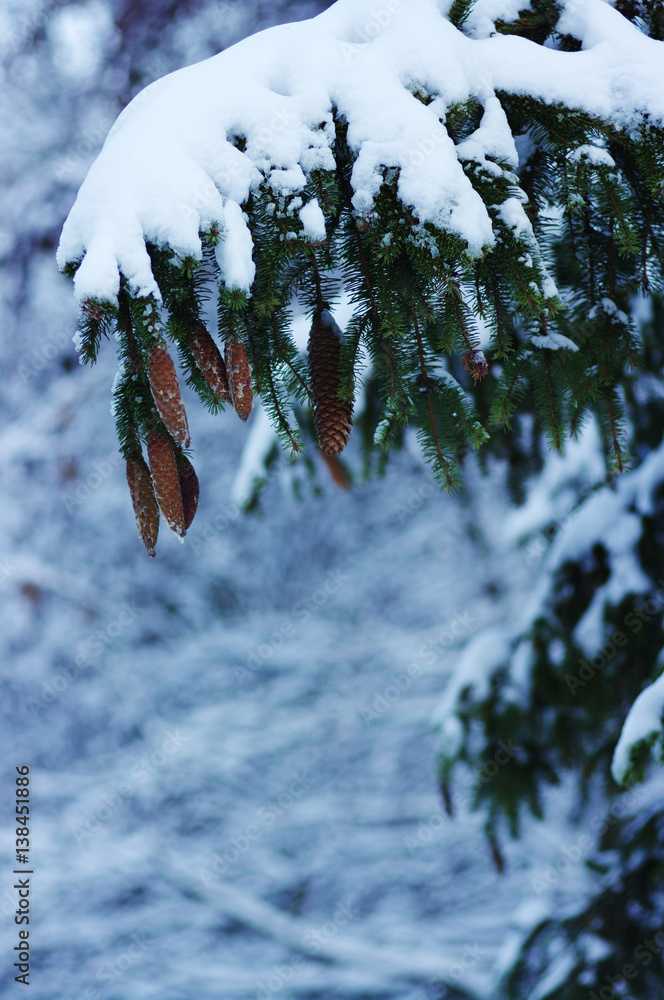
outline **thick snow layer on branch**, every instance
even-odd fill
[[[509,656],[511,647],[510,642],[512,637],[510,633],[501,629],[491,629],[473,639],[464,650],[446,691],[433,716],[433,724],[438,727],[440,738],[439,749],[444,756],[451,760],[457,755],[463,741],[463,730],[456,713],[461,696],[466,692],[472,690],[474,699],[481,701],[488,696],[491,675]]]
[[[628,776],[631,763],[631,751],[641,745],[658,746],[661,752],[664,730],[663,725],[664,709],[664,674],[639,695],[629,712],[621,733],[620,739],[616,747],[612,763],[612,775],[619,784],[624,784]]]
[[[553,544],[540,582],[515,625],[490,629],[476,636],[468,645],[460,658],[445,694],[434,713],[434,723],[439,729],[441,753],[451,758],[457,753],[463,734],[457,714],[463,693],[470,691],[475,702],[487,698],[492,678],[498,668],[507,667],[509,672],[503,696],[513,702],[524,701],[530,687],[533,658],[528,657],[529,643],[522,643],[537,619],[546,619],[550,613],[551,581],[566,562],[582,560],[595,544],[601,544],[606,551],[610,574],[606,582],[597,588],[591,603],[574,630],[575,643],[589,656],[596,655],[605,639],[607,607],[619,605],[627,594],[649,594],[653,584],[636,560],[637,544],[642,532],[642,517],[653,514],[656,490],[664,479],[664,445],[660,445],[636,470],[618,478],[615,491],[603,490],[594,494],[575,512],[571,514]],[[643,733],[646,722],[650,725],[659,708],[664,687],[653,685],[637,699],[635,706],[651,691],[618,745],[620,753],[614,762],[614,775],[624,774],[628,763],[628,747],[638,740],[634,733]]]
[[[333,170],[334,112],[348,120],[348,140],[356,159],[352,175],[353,203],[358,213],[370,212],[383,180],[383,167],[399,169],[399,196],[418,218],[461,236],[474,256],[495,242],[488,211],[463,170],[461,159],[471,159],[493,168],[517,166],[514,140],[495,92],[499,90],[581,109],[630,129],[647,113],[653,122],[664,122],[664,46],[642,35],[603,0],[566,0],[560,28],[582,40],[582,52],[560,52],[515,36],[488,34],[493,17],[514,15],[515,3],[490,0],[478,3],[464,35],[442,13],[450,4],[433,0],[341,0],[312,20],[270,28],[238,43],[213,58],[166,76],[141,92],[121,114],[84,183],[63,230],[58,259],[60,266],[84,258],[75,279],[78,298],[116,299],[120,270],[138,294],[159,296],[144,241],[170,245],[178,255],[201,256],[199,233],[214,221],[223,224],[222,243],[217,256],[226,286],[248,290],[253,280],[252,240],[240,206],[262,183],[285,195],[301,192],[314,169]],[[480,128],[457,148],[443,124],[447,107],[474,98],[485,107]],[[323,237],[322,212],[314,205],[301,209],[306,233],[317,240]],[[428,107],[413,95],[418,88],[437,97]],[[242,151],[232,142],[237,136],[246,140]]]

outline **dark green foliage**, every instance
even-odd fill
[[[517,958],[504,978],[499,995],[510,1000],[518,1000],[531,995],[547,978],[553,964],[562,951],[570,963],[561,963],[561,974],[545,993],[537,993],[549,1000],[586,1000],[593,996],[628,996],[634,1000],[651,1000],[660,996],[664,973],[661,897],[661,886],[664,873],[664,810],[649,806],[636,793],[628,793],[626,802],[608,810],[605,818],[597,817],[593,834],[598,838],[595,854],[576,862],[592,879],[596,890],[578,912],[542,919],[523,937]],[[575,877],[574,869],[562,875],[551,869],[548,886],[543,876],[535,889],[543,894],[559,879]],[[609,992],[626,980],[628,993]]]
[[[448,15],[449,19],[457,28],[461,28],[465,22],[476,0],[453,0]]]
[[[586,1000],[594,989],[596,996],[628,964],[637,970],[626,995],[641,1000],[660,995],[663,974],[664,934],[651,954],[642,947],[660,931],[664,917],[662,898],[664,811],[652,788],[638,784],[654,774],[661,757],[661,733],[634,745],[624,789],[617,786],[609,769],[627,714],[638,696],[661,674],[664,639],[664,483],[654,477],[645,494],[603,490],[603,502],[612,505],[606,523],[607,536],[633,532],[635,543],[627,549],[647,582],[648,590],[631,591],[624,563],[613,552],[610,538],[590,539],[594,521],[583,514],[590,495],[569,516],[569,528],[579,539],[572,556],[558,561],[528,624],[505,635],[493,634],[491,646],[506,641],[480,689],[461,685],[454,712],[462,735],[440,759],[444,799],[453,809],[460,767],[476,776],[471,807],[482,810],[492,851],[498,863],[503,830],[518,835],[526,812],[547,823],[546,788],[562,784],[573,793],[570,833],[564,847],[574,851],[581,835],[587,845],[574,862],[562,853],[558,870],[550,865],[530,879],[534,896],[545,905],[547,915],[526,930],[496,996],[510,1000],[536,995],[558,1000]],[[630,453],[641,459],[661,446],[664,431],[663,316],[661,297],[654,297],[651,316],[638,331],[642,368],[627,373],[621,386],[631,437]],[[595,652],[582,649],[576,629],[599,598],[604,600]],[[487,780],[481,771],[501,742],[510,740],[516,753]],[[556,906],[559,895],[590,880],[582,902],[570,912]],[[548,979],[558,955],[566,955],[557,980]]]
[[[163,303],[137,302],[124,284],[119,311],[107,303],[86,302],[82,314],[83,358],[94,362],[101,339],[117,323],[123,357],[132,371],[121,378],[115,400],[123,449],[146,434],[159,417],[150,412],[140,368],[153,342],[174,342],[187,382],[213,411],[221,406],[196,368],[186,341],[192,325],[201,321],[207,296],[216,295],[220,340],[242,340],[252,365],[254,383],[285,449],[293,455],[304,445],[297,415],[309,401],[308,370],[292,339],[291,322],[296,301],[311,317],[318,308],[334,308],[344,295],[355,310],[346,330],[340,370],[340,394],[348,398],[358,390],[358,359],[369,358],[368,411],[361,421],[366,469],[372,467],[368,449],[390,450],[407,424],[414,424],[440,484],[449,489],[459,482],[457,465],[470,446],[508,459],[511,481],[537,469],[545,446],[559,449],[594,414],[601,429],[609,469],[622,470],[628,465],[623,385],[642,360],[629,315],[631,298],[639,291],[651,295],[662,289],[664,262],[664,134],[646,120],[627,134],[576,109],[549,105],[529,97],[497,93],[521,153],[518,174],[506,163],[459,151],[464,170],[491,217],[496,242],[477,258],[454,233],[421,223],[399,198],[399,171],[386,168],[374,209],[364,216],[353,210],[351,176],[356,154],[348,145],[346,121],[336,115],[335,171],[311,173],[304,193],[282,197],[265,182],[243,205],[254,242],[255,279],[250,296],[221,286],[214,248],[224,236],[219,224],[202,233],[203,259],[177,260],[168,247],[148,247]],[[499,30],[568,49],[575,45],[555,32],[560,10],[552,0],[535,0],[514,22],[497,24]],[[442,122],[458,147],[480,127],[484,107],[475,99],[449,107]],[[324,212],[327,239],[314,245],[304,233],[298,210],[314,197]],[[661,20],[650,4],[622,3],[622,13],[657,38]],[[462,361],[481,339],[489,362],[488,377],[475,385]],[[461,31],[472,6],[471,0],[454,0],[449,17]],[[419,89],[412,96],[427,106],[438,96]],[[524,448],[524,416],[529,426],[529,442]]]

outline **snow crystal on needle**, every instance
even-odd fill
[[[84,341],[84,332],[81,330],[77,330],[72,337],[72,340],[76,351],[79,355],[79,363],[83,364],[85,360],[81,353],[83,349]]]
[[[333,170],[334,112],[348,123],[348,141],[356,159],[352,173],[353,203],[358,214],[372,211],[386,168],[399,170],[399,195],[421,223],[430,223],[459,235],[474,257],[496,242],[489,213],[458,158],[473,159],[492,172],[518,164],[515,143],[495,92],[500,90],[584,110],[631,129],[646,112],[654,123],[664,122],[664,62],[661,43],[645,37],[604,0],[566,0],[559,29],[581,40],[582,52],[561,52],[518,37],[495,34],[494,19],[513,20],[522,0],[478,0],[467,21],[467,35],[459,31],[441,14],[449,5],[430,0],[339,0],[312,20],[274,27],[240,42],[215,57],[166,76],[142,91],[118,118],[82,187],[65,225],[57,257],[60,265],[83,260],[75,277],[76,297],[116,301],[121,272],[137,294],[159,296],[144,241],[170,246],[179,257],[201,255],[199,232],[214,222],[223,223],[223,240],[217,254],[224,282],[248,292],[254,277],[251,237],[241,210],[251,192],[268,183],[281,195],[296,195],[303,190],[313,169]],[[484,107],[478,130],[457,148],[443,124],[449,106],[473,99]],[[527,217],[515,196],[502,205],[502,219],[519,233],[528,231]],[[300,214],[307,235],[323,239],[322,214],[312,202]],[[609,164],[599,147],[587,147],[584,154]],[[427,107],[413,95],[419,89],[435,98]]]
[[[116,403],[115,396],[126,370],[126,366],[122,363],[121,363],[114,378],[111,391],[111,401],[110,410],[111,416],[116,417]]]

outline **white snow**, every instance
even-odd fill
[[[529,236],[533,235],[532,226],[523,208],[522,201],[518,198],[513,196],[506,199],[500,207],[499,214],[506,226],[513,231],[517,237],[528,235]]]
[[[509,508],[497,476],[479,482],[471,500],[440,495],[422,465],[411,433],[380,479],[363,482],[360,441],[350,442],[349,462],[358,473],[351,491],[338,490],[321,461],[320,497],[303,477],[301,504],[282,494],[282,477],[269,476],[263,516],[244,518],[229,491],[243,448],[261,425],[260,410],[248,424],[191,406],[194,464],[201,481],[201,506],[184,545],[162,530],[157,561],[148,559],[139,539],[107,399],[117,366],[113,349],[85,372],[73,363],[74,304],[41,236],[66,213],[74,172],[55,185],[53,167],[84,133],[107,121],[131,66],[146,69],[141,37],[81,93],[49,72],[49,41],[28,38],[28,8],[56,16],[63,7],[48,0],[3,0],[0,21],[15,11],[0,47],[10,47],[18,23],[27,61],[0,91],[8,127],[3,131],[2,240],[12,259],[3,276],[0,312],[8,373],[0,388],[2,411],[3,514],[0,529],[3,760],[31,763],[39,822],[39,949],[48,956],[48,974],[34,979],[32,1000],[189,997],[205,1000],[253,999],[281,968],[294,976],[273,994],[282,1000],[308,996],[423,1000],[433,978],[451,983],[472,947],[480,953],[461,989],[483,976],[482,999],[497,995],[492,961],[505,936],[505,912],[534,895],[528,879],[552,857],[539,823],[524,823],[524,841],[507,845],[508,867],[501,876],[490,866],[481,814],[442,818],[429,718],[456,653],[438,644],[433,667],[421,651],[471,607],[476,630],[511,617],[537,572],[513,550],[491,560],[477,532],[493,539]],[[229,24],[234,35],[274,5],[219,0],[185,21],[187,40],[172,53],[170,32],[148,66],[170,66],[209,53],[209,25]],[[306,768],[314,782],[245,852],[232,846]],[[424,668],[389,711],[368,725],[359,712],[414,662]],[[4,956],[15,946],[15,879],[6,865],[0,879],[0,942]],[[233,863],[225,875],[205,888],[198,871],[232,850]],[[559,808],[546,825],[560,844],[572,841],[566,809]],[[234,146],[226,164],[228,186],[241,184],[247,158]],[[224,201],[202,183],[190,203],[211,202],[210,215],[220,222]],[[295,951],[311,928],[323,931],[324,955]],[[105,641],[92,665],[77,672],[76,657],[102,635]],[[407,844],[433,816],[431,840],[411,852]],[[349,899],[354,919],[336,932],[335,908]],[[329,307],[344,330],[354,307],[344,300]],[[497,598],[485,596],[486,576],[499,573],[505,584]],[[162,754],[167,729],[185,738],[177,753]],[[310,321],[304,315],[294,324],[299,345],[306,345]],[[124,602],[139,613],[118,635]],[[147,947],[128,969],[135,934]],[[234,672],[250,660],[256,668],[240,681]],[[370,42],[372,18],[358,24]],[[153,180],[163,190],[164,160]],[[578,881],[570,875],[570,896],[579,896]]]
[[[97,73],[108,50],[117,46],[121,36],[114,24],[112,11],[104,0],[88,0],[88,3],[76,3],[57,9],[49,23],[48,30],[52,44],[53,60],[57,70],[64,77],[83,84]]]
[[[545,336],[532,336],[530,339],[535,346],[552,350],[557,350],[562,348],[574,351],[578,351],[578,346],[571,340],[565,336],[554,331],[550,331]]]
[[[567,0],[561,28],[581,39],[583,52],[560,52],[514,36],[486,35],[490,17],[515,15],[515,3],[483,2],[470,16],[468,37],[452,26],[434,0],[381,4],[374,0],[340,0],[309,21],[274,27],[243,40],[215,57],[168,75],[142,91],[118,118],[85,181],[64,228],[58,254],[59,265],[84,258],[75,279],[77,297],[116,300],[121,270],[139,295],[158,294],[144,245],[145,240],[170,245],[179,256],[201,254],[199,232],[214,221],[223,224],[224,240],[217,254],[225,283],[248,292],[253,279],[252,243],[240,209],[251,191],[267,184],[282,194],[302,191],[313,169],[332,170],[333,110],[348,121],[348,141],[357,158],[352,173],[353,203],[358,214],[371,212],[386,167],[399,169],[399,196],[420,220],[458,234],[474,257],[495,243],[490,215],[464,172],[459,156],[472,159],[494,172],[518,165],[516,146],[495,93],[498,89],[578,108],[611,121],[618,128],[634,128],[646,113],[653,122],[664,122],[664,64],[662,43],[647,39],[602,0]],[[485,111],[478,130],[457,149],[440,120],[449,105],[472,98],[481,102]],[[502,209],[503,219],[518,232],[528,233],[529,225],[516,191]],[[301,215],[308,236],[323,237],[323,219],[313,203]],[[437,98],[427,107],[412,95],[418,87]],[[247,140],[243,153],[232,142],[238,134]]]
[[[324,241],[326,237],[326,231],[324,215],[317,200],[313,199],[301,208],[299,212],[300,219],[303,224],[304,232],[312,241]]]
[[[323,310],[321,313],[321,321],[330,327],[332,331],[340,342],[343,342],[343,333],[331,312],[328,310]]]
[[[265,481],[268,475],[267,466],[268,456],[275,446],[277,438],[263,405],[258,405],[255,409],[255,414],[252,420],[251,430],[240,459],[231,490],[231,500],[241,507],[245,507],[255,494],[257,482]]]
[[[456,146],[457,156],[461,159],[476,161],[492,172],[497,169],[498,174],[502,173],[497,164],[487,160],[487,155],[505,163],[514,170],[518,167],[519,160],[516,145],[504,111],[497,97],[491,93],[484,97],[483,104],[485,109],[479,128],[467,139]]]
[[[577,148],[570,154],[569,159],[573,162],[578,162],[582,160],[586,160],[596,166],[615,167],[615,162],[607,151],[598,146],[586,144]]]
[[[596,589],[591,603],[575,628],[574,640],[588,657],[597,654],[606,640],[605,614],[607,607],[618,605],[627,594],[644,595],[652,591],[652,582],[638,564],[637,544],[642,532],[641,517],[652,512],[655,491],[664,478],[664,445],[659,445],[636,470],[617,478],[615,490],[605,489],[591,495],[581,507],[559,520],[562,526],[549,551],[539,583],[527,601],[518,620],[511,626],[488,630],[467,643],[434,716],[440,735],[440,748],[444,756],[453,757],[459,748],[463,733],[456,713],[464,691],[472,691],[473,700],[480,701],[487,695],[491,679],[498,667],[508,668],[508,680],[502,695],[517,703],[526,696],[531,677],[532,658],[528,654],[528,645],[516,642],[529,631],[534,621],[547,616],[551,577],[568,561],[579,561],[598,543],[606,550],[610,574],[607,581]],[[626,737],[621,739],[618,763],[614,765],[614,775],[624,775],[633,733],[643,733],[661,708],[659,698],[664,696],[664,683],[645,699],[646,691],[636,701],[648,706],[638,710]],[[508,537],[520,537],[528,527],[537,523],[526,505],[522,521],[517,511],[507,523]],[[583,456],[582,448],[575,463],[580,470],[586,467],[578,462]]]
[[[234,202],[226,199],[222,211],[222,237],[215,249],[215,254],[220,270],[221,277],[227,288],[249,290],[255,276],[255,266],[252,259],[253,242],[242,209]]]
[[[623,784],[628,775],[630,764],[630,756],[632,749],[645,742],[652,742],[652,746],[661,752],[664,745],[664,673],[639,695],[630,710],[623,726],[620,738],[615,750],[612,763],[612,775],[618,784]]]
[[[113,381],[111,392],[111,401],[110,410],[111,416],[116,417],[116,406],[115,395],[125,371],[125,367],[122,363],[117,371]]]
[[[593,306],[588,315],[590,320],[596,318],[600,311],[625,326],[630,326],[630,319],[623,311],[619,309],[614,301],[607,297],[603,297],[600,301],[599,305]]]
[[[501,527],[501,537],[507,547],[518,541],[523,541],[535,532],[542,531],[555,522],[559,530],[581,513],[584,507],[576,508],[581,491],[604,480],[606,472],[601,439],[597,424],[594,418],[586,424],[578,436],[566,443],[564,455],[550,453],[543,469],[530,485],[525,503],[509,512]]]
[[[456,714],[459,699],[464,692],[472,689],[473,699],[481,700],[488,695],[490,678],[494,670],[508,659],[510,654],[510,634],[502,629],[490,629],[470,641],[464,649],[443,697],[436,709],[432,720],[440,735],[439,746],[442,756],[451,759],[458,753],[462,740],[462,726]]]

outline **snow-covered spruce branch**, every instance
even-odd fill
[[[525,12],[515,0],[341,0],[312,20],[270,28],[201,63],[173,73],[148,87],[121,114],[86,179],[63,230],[57,261],[74,280],[81,311],[81,359],[95,361],[102,336],[117,327],[122,361],[113,401],[141,536],[153,553],[159,517],[152,486],[170,527],[183,537],[196,509],[197,482],[182,453],[190,442],[175,372],[164,351],[174,341],[189,382],[212,409],[230,401],[246,420],[254,391],[260,395],[286,448],[300,449],[301,431],[292,425],[291,400],[313,400],[319,444],[334,454],[346,443],[358,345],[364,346],[382,389],[385,412],[377,442],[389,448],[401,426],[415,422],[441,485],[457,483],[455,459],[490,438],[486,427],[452,401],[470,391],[484,423],[505,430],[527,398],[556,448],[595,411],[617,468],[624,464],[618,385],[626,365],[638,361],[627,311],[631,294],[661,282],[664,253],[664,47],[603,0],[542,0]],[[314,318],[311,343],[319,373],[308,371],[290,336],[294,301]],[[205,299],[217,286],[218,329],[232,372],[202,326]],[[356,308],[341,345],[332,315],[342,293]],[[150,473],[142,457],[142,442],[148,442]]]

